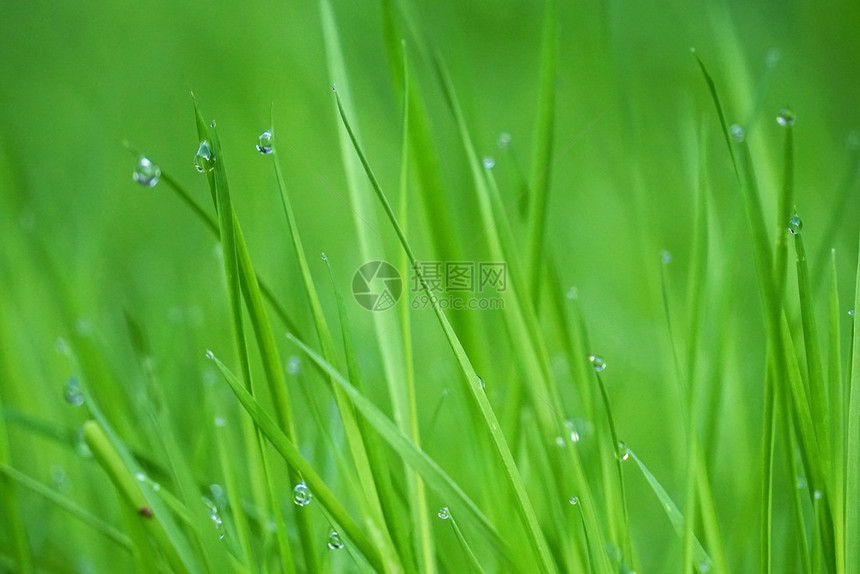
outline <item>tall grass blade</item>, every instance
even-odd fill
[[[845,553],[844,564],[847,572],[860,562],[860,333],[858,327],[860,322],[855,315],[852,325],[852,334],[851,367],[848,392],[847,442],[845,451],[846,463],[846,474],[844,507],[845,515],[844,531],[845,535]],[[860,257],[858,260],[853,309],[860,310]]]
[[[478,377],[458,338],[422,275],[418,273],[419,280],[426,295],[432,300],[434,310],[463,373],[466,383],[492,437],[494,446],[501,459],[508,483],[514,493],[517,510],[526,527],[530,544],[538,559],[541,571],[553,572],[555,567],[533,509],[506,441],[500,429],[497,418],[478,381]],[[370,182],[413,266],[417,261],[388,200],[382,191],[353,132],[338,94],[336,94],[339,112],[345,128]]]

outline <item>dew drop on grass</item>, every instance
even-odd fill
[[[572,300],[574,300],[578,298],[578,289],[574,286],[572,286],[567,290],[566,295],[567,299]]]
[[[743,142],[745,138],[745,131],[743,127],[738,124],[734,124],[730,127],[729,131],[731,139],[737,143]]]
[[[619,441],[617,447],[618,445],[618,458],[622,461],[627,461],[630,457],[630,450],[623,441]]]
[[[321,255],[321,260],[324,261],[328,261],[328,260],[327,256],[325,252],[322,252]]]
[[[341,539],[337,531],[331,530],[329,534],[328,541],[328,548],[332,550],[339,550],[343,548],[344,544]]]
[[[67,484],[67,474],[65,470],[62,466],[56,465],[52,465],[50,469],[50,474],[51,480],[55,487],[56,488],[61,491],[66,490]]]
[[[485,390],[486,389],[486,385],[482,377],[478,375],[477,379],[480,386],[482,390]]]
[[[815,500],[819,500],[821,499],[823,495],[821,491],[817,489],[813,492],[813,497]]]
[[[797,476],[796,479],[796,487],[798,490],[806,488],[807,484],[805,477],[801,476]]]
[[[205,354],[206,358],[210,360],[214,360],[215,357],[213,351],[207,349]]]
[[[796,119],[795,115],[791,110],[787,108],[782,108],[779,112],[776,118],[777,123],[782,126],[786,127],[794,125]]]
[[[499,147],[504,149],[509,147],[511,143],[511,137],[510,133],[504,132],[499,135],[498,142]]]
[[[214,119],[210,122],[209,126],[210,128],[215,129],[217,126],[216,122]]]
[[[577,496],[573,496],[569,498],[569,503],[574,506],[579,504],[579,499]]]
[[[194,159],[194,162],[196,170],[201,173],[210,172],[214,169],[215,162],[215,158],[207,139],[201,142]]]
[[[565,439],[561,436],[557,436],[555,440],[557,446],[561,448],[565,447]]]
[[[294,494],[294,503],[298,506],[303,507],[309,505],[313,497],[310,490],[303,480],[295,486],[293,490]]]
[[[287,365],[287,372],[291,375],[298,375],[301,370],[301,361],[300,357],[293,355],[288,358]]]
[[[704,572],[709,572],[711,568],[708,562],[704,560],[703,560],[699,562],[698,566],[698,570],[701,572],[706,573]]]
[[[259,153],[266,155],[273,153],[273,134],[271,129],[268,129],[260,134],[256,148]]]
[[[799,216],[795,214],[790,220],[788,224],[788,231],[792,234],[796,235],[801,233],[803,227],[803,223]]]
[[[133,174],[133,180],[143,186],[148,187],[154,187],[158,182],[161,175],[161,171],[158,165],[154,164],[150,159],[142,155],[139,159],[137,166]]]
[[[604,371],[606,367],[606,363],[600,356],[591,354],[592,355],[588,355],[588,359],[591,364],[596,372],[600,372]]]
[[[450,512],[448,507],[443,507],[438,511],[437,516],[441,519],[446,520],[450,518],[451,516]]]
[[[331,86],[332,93],[337,91],[337,87],[335,83],[334,82]]]
[[[665,249],[661,251],[661,257],[662,263],[667,264],[668,264],[672,262],[672,255],[669,251]]]
[[[84,396],[80,386],[79,380],[74,375],[68,379],[65,385],[64,394],[65,399],[70,405],[78,407],[84,404]]]
[[[222,428],[222,427],[226,426],[226,421],[224,417],[220,416],[216,416],[214,419],[214,423],[216,427]]]
[[[209,511],[209,516],[219,534],[219,539],[224,539],[226,535],[223,525],[223,520],[217,507],[214,502],[206,497],[202,497],[203,502],[207,507]]]
[[[848,312],[847,312],[850,317],[854,317],[855,313],[855,311],[852,307],[852,309],[849,309]]]
[[[484,168],[488,170],[494,169],[495,165],[495,159],[489,156],[487,156],[483,158],[482,163]]]

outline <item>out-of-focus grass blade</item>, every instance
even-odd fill
[[[472,572],[483,573],[484,570],[469,544],[468,543],[462,531],[456,521],[455,517],[452,514],[448,519],[451,523],[451,525],[460,546],[467,559],[469,565]]]
[[[516,466],[506,440],[502,433],[496,416],[479,383],[477,374],[457,336],[421,274],[417,273],[423,289],[433,303],[433,307],[465,377],[467,386],[476,402],[492,438],[494,446],[502,461],[507,481],[514,493],[518,512],[525,525],[531,547],[535,552],[543,572],[555,572],[555,566]],[[353,132],[337,92],[336,95],[339,111],[346,130],[370,182],[413,266],[418,262],[411,248],[388,200],[382,191]]]
[[[481,532],[491,547],[509,568],[515,563],[510,554],[510,550],[480,510],[453,480],[430,458],[411,441],[408,436],[398,429],[374,404],[362,395],[339,373],[321,357],[306,345],[293,336],[288,334],[288,338],[297,344],[312,360],[327,372],[345,392],[354,406],[383,439],[411,466],[420,473],[424,480],[442,499],[450,501],[448,506],[461,514],[473,528]]]
[[[845,574],[845,484],[845,452],[846,406],[842,359],[841,323],[840,318],[842,313],[839,300],[836,251],[832,248],[830,260],[831,264],[829,323],[828,377],[830,402],[832,453],[831,467],[833,471],[833,515],[837,573]]]
[[[122,496],[134,512],[138,512],[141,520],[146,524],[148,532],[164,554],[172,569],[177,572],[202,572],[200,565],[184,538],[170,519],[165,507],[156,501],[156,496],[146,496],[127,464],[127,457],[120,453],[114,440],[109,437],[108,430],[92,419],[84,424],[84,433],[88,444],[94,456],[103,468]]]
[[[846,465],[845,502],[844,500],[845,518],[844,530],[845,536],[845,553],[844,564],[848,571],[860,562],[860,333],[858,327],[860,320],[856,316],[856,311],[860,311],[860,258],[858,258],[857,277],[855,284],[854,305],[855,315],[852,327],[853,348],[848,393],[847,443],[845,451]]]
[[[5,520],[10,530],[14,545],[17,569],[26,574],[33,572],[33,565],[25,529],[18,506],[16,490],[9,477],[4,474],[0,479],[0,487],[2,487],[2,498]],[[7,468],[9,461],[9,447],[5,421],[5,415],[2,411],[2,398],[0,398],[0,465]]]
[[[537,302],[540,292],[541,267],[544,259],[543,246],[550,181],[550,168],[553,152],[554,129],[555,121],[556,67],[558,47],[557,17],[556,0],[547,0],[545,9],[544,24],[541,52],[540,87],[535,140],[529,184],[530,201],[528,247],[527,262],[526,266],[531,295]]]
[[[262,408],[256,400],[230,370],[216,357],[210,353],[209,355],[240,402],[242,406],[265,437],[290,466],[301,475],[313,495],[323,505],[339,528],[338,532],[342,533],[355,544],[357,548],[374,567],[384,571],[384,564],[379,552],[349,515],[309,462],[303,458],[295,444],[279,429],[277,424]]]
[[[402,571],[399,554],[387,528],[384,511],[373,470],[374,465],[382,472],[385,467],[380,455],[382,450],[368,444],[376,440],[372,435],[366,436],[362,431],[353,411],[337,385],[333,385],[334,396],[344,427],[346,437],[355,466],[364,496],[371,535],[382,551],[387,571]],[[277,145],[273,145],[272,159],[293,248],[294,248],[317,332],[324,355],[329,362],[337,362],[336,353],[333,341],[307,261],[297,224],[277,155]],[[387,501],[389,508],[394,506],[393,498]],[[376,453],[376,458],[372,458],[371,452]]]
[[[73,501],[21,472],[5,464],[0,463],[0,473],[27,489],[46,499],[58,508],[62,509],[127,551],[131,551],[131,542],[128,537],[114,527],[88,511]]]
[[[685,522],[684,517],[669,495],[656,478],[633,451],[628,449],[631,457],[637,464],[646,480],[658,498],[669,519],[679,536],[683,536],[683,530]],[[693,534],[693,553],[694,565],[701,573],[713,569],[714,563],[697,538]],[[685,564],[685,569],[689,566]]]
[[[205,173],[216,208],[223,255],[224,271],[227,283],[234,334],[246,389],[253,395],[254,390],[242,308],[242,294],[246,293],[249,316],[256,334],[265,370],[280,422],[292,436],[294,434],[286,385],[274,341],[251,264],[232,205],[225,165],[217,132],[205,122],[195,98],[194,109],[197,129],[201,147],[205,144],[211,148],[209,162],[215,164]],[[262,441],[258,435],[257,443],[262,461],[262,473],[266,478],[270,502],[273,513],[280,514],[280,504],[276,494],[279,490],[273,479],[267,463]],[[303,548],[306,565],[310,571],[315,569],[316,555],[313,546],[310,526],[299,520],[299,535]],[[276,520],[282,567],[286,572],[293,570],[288,538],[283,521]]]

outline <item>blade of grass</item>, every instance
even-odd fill
[[[833,248],[830,256],[831,274],[829,324],[828,380],[830,387],[830,400],[832,451],[833,487],[833,508],[836,560],[836,574],[844,574],[846,566],[845,559],[845,456],[846,402],[842,369],[841,332],[840,320],[841,312],[839,299],[836,252]]]
[[[435,491],[442,499],[451,501],[448,506],[461,511],[471,527],[481,532],[497,555],[509,567],[515,563],[511,558],[509,549],[480,510],[448,475],[401,431],[370,401],[360,394],[348,381],[320,356],[294,336],[287,334],[288,338],[298,345],[314,362],[327,371],[345,392],[354,406],[374,428],[379,435],[411,466],[421,475],[429,487]]]
[[[4,463],[0,463],[0,472],[13,481],[30,491],[45,499],[58,508],[66,512],[127,551],[131,552],[132,548],[131,542],[128,537],[114,527],[65,496],[44,485],[27,475]]]
[[[303,458],[295,444],[279,429],[277,423],[267,414],[239,380],[215,355],[209,352],[207,356],[213,361],[244,409],[262,434],[283,458],[303,479],[313,494],[325,508],[338,527],[338,531],[346,535],[370,563],[378,570],[384,570],[385,566],[379,551],[370,541],[349,515],[309,462]]]
[[[0,485],[2,492],[2,499],[5,519],[12,537],[14,546],[16,569],[25,574],[33,573],[34,569],[24,524],[21,517],[16,494],[16,489],[8,476],[4,474],[0,479]],[[0,416],[0,464],[3,468],[7,467],[10,461],[8,438],[6,427],[5,416]],[[3,405],[0,398],[0,409]]]
[[[386,564],[386,571],[396,572],[402,570],[401,560],[387,527],[382,503],[372,468],[377,465],[380,470],[385,467],[381,457],[381,448],[368,444],[376,440],[374,436],[363,434],[353,412],[339,387],[332,383],[332,388],[337,406],[343,423],[347,441],[357,472],[368,511],[367,516],[368,528],[375,542],[381,550]],[[273,164],[292,243],[297,259],[316,330],[326,360],[335,364],[337,358],[334,344],[305,255],[299,231],[277,155],[277,145],[273,145],[272,155]],[[392,497],[385,502],[391,509],[395,503]],[[371,452],[377,454],[376,458],[372,458]]]
[[[489,431],[496,450],[501,459],[508,482],[515,496],[517,510],[526,527],[530,544],[539,562],[541,571],[548,572],[556,570],[530,501],[523,485],[509,448],[500,428],[494,412],[478,382],[478,377],[457,336],[422,275],[418,272],[418,278],[427,296],[432,300],[435,313],[455,354],[468,386]],[[382,191],[360,147],[347,118],[338,94],[335,92],[341,119],[370,182],[413,266],[416,266],[417,260],[400,226],[388,200]]]
[[[172,569],[177,572],[201,572],[202,570],[188,548],[183,543],[173,524],[170,528],[164,528],[169,524],[165,515],[153,508],[153,500],[146,496],[111,439],[106,429],[96,421],[92,420],[84,423],[84,431],[87,442],[94,456],[108,475],[131,509],[139,514],[139,519],[147,526],[147,530],[164,554]],[[147,514],[143,509],[150,509]]]
[[[540,295],[541,266],[544,259],[543,247],[550,182],[550,165],[553,152],[555,117],[555,101],[557,74],[556,65],[558,48],[557,23],[558,16],[555,0],[547,0],[545,8],[543,35],[541,44],[540,85],[535,141],[529,184],[531,189],[529,220],[527,272],[531,294],[536,304]]]
[[[669,495],[653,474],[648,469],[641,460],[632,450],[628,449],[630,456],[637,464],[643,475],[659,500],[666,514],[679,536],[683,536],[683,530],[685,523],[685,518],[675,504]],[[693,557],[695,567],[701,572],[707,571],[712,569],[715,564],[695,535],[692,535],[693,541]]]
[[[844,503],[845,517],[844,529],[845,537],[845,552],[844,563],[849,572],[853,565],[860,564],[860,337],[858,331],[859,322],[855,316],[852,326],[851,370],[849,379],[848,398],[847,442],[845,452],[846,460],[845,499]],[[854,310],[860,310],[860,257],[858,257],[857,274],[854,297]]]
[[[413,528],[417,535],[418,552],[421,558],[419,565],[421,571],[427,574],[435,574],[436,570],[434,539],[430,518],[429,503],[427,499],[425,486],[419,474],[409,467],[406,471],[410,496],[413,503],[410,507]],[[409,180],[410,104],[411,93],[410,86],[410,71],[405,43],[401,44],[403,71],[403,107],[401,131],[400,211],[400,221],[405,234],[408,230],[409,194],[408,184]],[[421,448],[421,438],[417,400],[410,312],[409,305],[400,305],[400,316],[404,349],[405,379],[409,411],[410,437],[417,448]],[[410,267],[407,255],[401,249],[400,268],[403,273]],[[394,17],[389,1],[387,13]]]
[[[288,395],[273,338],[256,284],[256,275],[253,271],[247,250],[238,246],[244,244],[232,203],[225,166],[217,133],[213,126],[207,126],[195,98],[194,107],[197,130],[201,145],[207,144],[211,149],[209,161],[215,165],[205,172],[218,217],[219,235],[222,247],[225,277],[227,282],[234,336],[242,370],[244,383],[248,391],[253,394],[254,388],[242,309],[242,293],[247,294],[248,310],[257,338],[267,378],[281,423],[293,434]],[[275,515],[280,515],[281,511],[277,495],[278,489],[266,459],[266,454],[261,436],[257,433],[257,444],[262,472],[256,472],[255,476],[262,475],[265,479],[270,505]],[[312,527],[304,520],[299,520],[299,535],[307,569],[315,570],[316,556],[312,541]],[[287,573],[293,570],[288,537],[283,520],[275,516],[282,569]]]
[[[448,517],[461,549],[467,558],[467,563],[469,564],[471,572],[482,573],[485,571],[468,543],[453,514]]]

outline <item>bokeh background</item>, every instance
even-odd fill
[[[326,64],[319,6],[312,2],[33,2],[3,2],[0,28],[0,391],[5,407],[67,429],[81,423],[61,397],[71,367],[55,350],[58,337],[94,346],[118,379],[109,399],[129,418],[115,424],[130,437],[139,377],[123,313],[142,323],[189,446],[207,414],[200,406],[212,388],[203,350],[232,348],[227,302],[216,240],[163,185],[144,189],[130,179],[140,149],[191,191],[200,204],[210,207],[206,183],[191,163],[197,146],[191,91],[218,127],[236,206],[255,265],[307,332],[311,327],[270,166],[253,148],[273,109],[277,142],[307,253],[330,319],[337,318],[325,268],[315,263],[323,250],[330,256],[339,288],[347,292],[353,272],[362,262],[338,144],[339,124],[330,85],[352,98],[363,144],[384,188],[398,195],[400,96],[384,46],[381,5],[373,1],[332,2],[349,77],[331,77]],[[782,133],[774,118],[783,105],[795,111],[797,200],[814,272],[824,274],[830,246],[836,248],[846,310],[852,297],[859,215],[855,177],[860,119],[860,6],[853,2],[588,2],[561,2],[555,154],[546,235],[548,256],[558,265],[561,288],[575,287],[594,350],[604,357],[620,434],[679,501],[683,492],[683,425],[661,297],[661,250],[669,250],[669,301],[682,342],[700,142],[708,146],[708,191],[712,212],[711,296],[703,347],[717,398],[737,407],[720,413],[710,453],[729,555],[740,570],[755,563],[755,520],[744,506],[759,484],[754,472],[761,423],[764,335],[741,198],[706,87],[689,48],[706,61],[722,93],[729,121],[746,127],[770,223],[780,178]],[[517,237],[526,238],[518,209],[517,169],[529,171],[538,94],[542,2],[441,0],[414,5],[420,28],[450,69],[480,154],[495,157],[495,170]],[[426,235],[433,222],[414,200],[411,235],[422,259],[486,260],[488,255],[465,155],[429,62],[416,55],[413,62],[428,102],[432,133],[444,170],[440,201],[455,225],[455,253],[435,254]],[[473,441],[460,440],[465,400],[454,363],[430,311],[414,312],[417,367],[423,424],[432,425],[426,448],[448,468],[468,477]],[[16,424],[9,424],[12,458],[22,470],[47,482],[61,465],[73,494],[96,488],[61,448]],[[666,548],[648,555],[646,571],[659,571],[678,555],[678,542],[644,480],[630,480],[631,516],[637,546]],[[502,357],[517,355],[490,311],[469,349],[494,401],[503,403],[507,385],[522,384]],[[367,380],[382,376],[370,313],[347,301]],[[68,553],[50,520],[36,518],[42,502],[26,500],[37,549]],[[386,247],[376,257],[397,262],[400,252],[381,211],[374,216]],[[368,392],[387,409],[382,382]],[[499,149],[498,137],[510,133],[510,151]],[[559,378],[570,376],[559,357]]]

